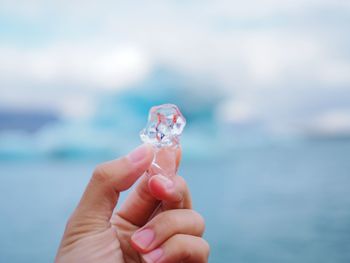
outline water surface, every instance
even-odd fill
[[[187,180],[192,191],[195,208],[204,215],[207,223],[206,237],[212,248],[210,261],[215,263],[240,262],[244,263],[281,262],[350,262],[350,141],[312,141],[297,144],[266,146],[258,148],[244,148],[233,150],[227,157],[208,160],[190,160],[185,158],[182,164],[181,173]],[[98,161],[47,160],[43,161],[12,161],[0,161],[0,205],[1,209],[0,224],[0,262],[52,262],[67,219],[78,201],[94,167]]]

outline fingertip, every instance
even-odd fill
[[[118,159],[117,159],[103,163],[97,166],[93,174],[93,181],[108,182],[107,186],[108,185],[117,185],[117,191],[123,191],[129,188],[149,167],[153,159],[153,149],[151,145],[143,144],[132,151],[127,155]]]
[[[158,174],[151,177],[148,183],[149,188],[150,192],[153,196],[159,200],[170,201],[179,201],[177,200],[182,198],[179,195],[181,194],[176,192],[175,185],[175,181],[172,179],[168,177],[164,176],[160,174]]]
[[[145,249],[144,249],[137,244],[133,239],[130,239],[130,243],[132,248],[139,253],[144,254],[142,253],[146,253],[149,252]]]
[[[158,180],[157,179],[158,175],[154,175],[149,179],[148,184],[149,192],[150,192],[152,196],[158,200],[162,200],[162,197],[166,192],[165,188],[162,183]]]
[[[151,182],[155,182],[153,183],[156,184],[162,187],[167,190],[169,190],[173,188],[174,186],[174,181],[169,178],[165,176],[160,174],[153,175],[150,179]]]
[[[154,156],[154,149],[152,145],[150,144],[142,144],[136,148],[131,152],[127,155],[127,157],[130,161],[132,164],[136,165],[140,163],[141,162],[150,162],[153,160]]]
[[[123,158],[127,160],[131,168],[130,171],[133,173],[139,174],[143,174],[150,166],[153,160],[154,156],[154,149],[152,145],[148,144],[142,144],[136,148]]]
[[[160,174],[156,174],[156,175],[151,176],[148,183],[150,191],[156,193],[165,193],[172,189],[174,185],[174,182],[170,179]]]
[[[92,177],[76,210],[78,214],[85,215],[91,213],[96,214],[103,214],[106,218],[110,218],[119,196],[119,192],[126,190],[132,186],[144,173],[149,167],[153,159],[154,153],[152,145],[143,144],[124,157],[103,163],[98,165],[93,173]]]

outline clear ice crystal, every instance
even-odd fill
[[[168,146],[175,146],[179,144],[179,138],[186,124],[186,120],[179,110],[177,106],[172,104],[164,104],[162,105],[151,107],[148,118],[148,122],[145,128],[141,131],[140,136],[142,141],[153,145],[159,147],[157,148]]]
[[[152,144],[155,149],[155,155],[152,163],[146,174],[150,176],[157,174],[161,174],[165,176],[172,176],[176,174],[179,162],[180,148],[178,147],[180,143],[179,138],[185,126],[186,121],[176,105],[170,104],[165,104],[153,107],[149,111],[148,121],[145,128],[141,131],[140,136],[143,142]]]

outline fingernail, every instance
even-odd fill
[[[155,234],[153,230],[149,229],[143,229],[145,230],[138,231],[133,234],[132,239],[140,248],[145,249],[151,244],[155,237]]]
[[[143,144],[135,149],[130,153],[129,153],[128,157],[131,162],[136,163],[137,163],[143,160],[145,157],[149,149],[148,150],[149,146],[147,144]]]
[[[168,189],[172,188],[174,184],[174,182],[168,178],[162,175],[158,174],[157,179],[159,179],[164,186]]]
[[[143,258],[146,263],[155,263],[160,259],[163,254],[163,250],[161,248],[157,248],[159,249],[156,249],[146,254],[142,255]]]

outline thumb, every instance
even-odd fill
[[[91,226],[92,225],[104,226],[108,224],[119,197],[119,193],[131,187],[134,183],[149,167],[154,157],[153,148],[151,145],[145,144],[137,148],[128,155],[119,159],[110,161],[97,166],[89,183],[74,213],[69,221],[74,222],[77,218],[80,224],[84,222]]]

